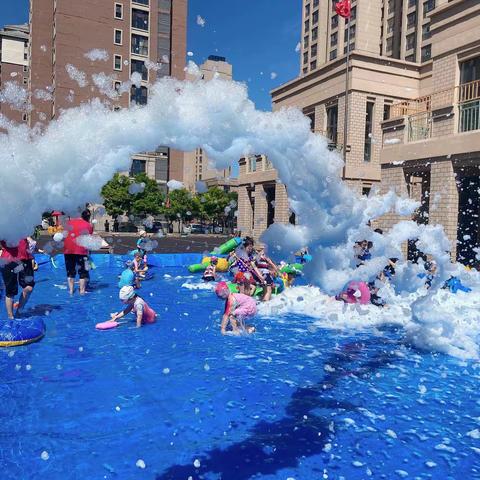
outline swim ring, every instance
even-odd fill
[[[38,341],[45,335],[46,328],[44,321],[40,318],[36,318],[32,319],[19,319],[6,321],[0,324],[0,347],[8,347],[24,345]]]

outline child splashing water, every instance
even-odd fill
[[[140,297],[135,292],[134,288],[131,285],[120,288],[119,297],[122,302],[128,306],[122,311],[117,313],[111,314],[111,320],[116,321],[133,311],[136,316],[136,325],[138,329],[143,324],[155,323],[157,315],[155,311]]]
[[[232,334],[237,335],[243,332],[247,333],[251,333],[255,332],[255,327],[250,325],[245,325],[245,320],[254,316],[257,312],[256,301],[249,296],[239,293],[230,293],[229,289],[226,282],[219,282],[215,288],[215,292],[219,298],[226,300],[224,313],[221,324],[221,334],[227,334],[227,327],[230,326]]]

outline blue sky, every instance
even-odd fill
[[[232,65],[235,80],[244,82],[248,85],[250,97],[259,109],[270,110],[270,99],[269,90],[297,76],[299,71],[299,53],[295,52],[295,48],[300,38],[301,14],[301,0],[189,0],[188,37],[188,50],[194,53],[192,60],[200,64],[211,54],[225,56]],[[12,23],[22,23],[28,21],[28,0],[0,0],[0,25]],[[206,22],[204,27],[197,25],[197,15],[201,16]],[[275,79],[270,78],[272,73],[276,75]]]

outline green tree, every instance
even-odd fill
[[[171,228],[174,221],[180,221],[181,225],[187,220],[190,220],[198,214],[198,205],[189,191],[185,189],[177,189],[170,192],[169,193],[162,210]]]
[[[222,189],[218,187],[212,187],[204,193],[197,195],[197,201],[199,206],[199,210],[202,221],[205,219],[217,225],[219,224],[225,227],[228,219],[233,219],[233,215],[236,208],[238,195],[234,192],[226,192]]]
[[[143,216],[151,215],[154,216],[162,213],[162,205],[164,201],[164,196],[160,190],[156,181],[150,178],[146,174],[142,173],[136,175],[134,178],[134,184],[143,184],[144,186],[143,190],[133,195],[133,198],[131,211],[134,215]]]
[[[127,176],[116,173],[113,178],[102,187],[101,194],[104,200],[103,203],[108,214],[115,218],[116,217],[124,214],[129,215],[132,208],[133,197],[129,192],[129,188],[133,181]]]

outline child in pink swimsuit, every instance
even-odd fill
[[[144,324],[155,323],[157,314],[140,296],[136,295],[133,285],[120,288],[119,297],[122,302],[128,306],[122,311],[111,315],[111,320],[116,321],[132,311],[136,316],[136,323],[137,327],[141,327]]]
[[[221,333],[226,335],[228,323],[230,324],[232,333],[234,334],[238,334],[242,332],[251,333],[255,332],[255,327],[245,324],[245,320],[254,316],[257,312],[256,302],[252,297],[239,293],[230,293],[228,286],[225,282],[219,282],[215,288],[215,292],[218,297],[226,300],[225,309],[221,325]]]

